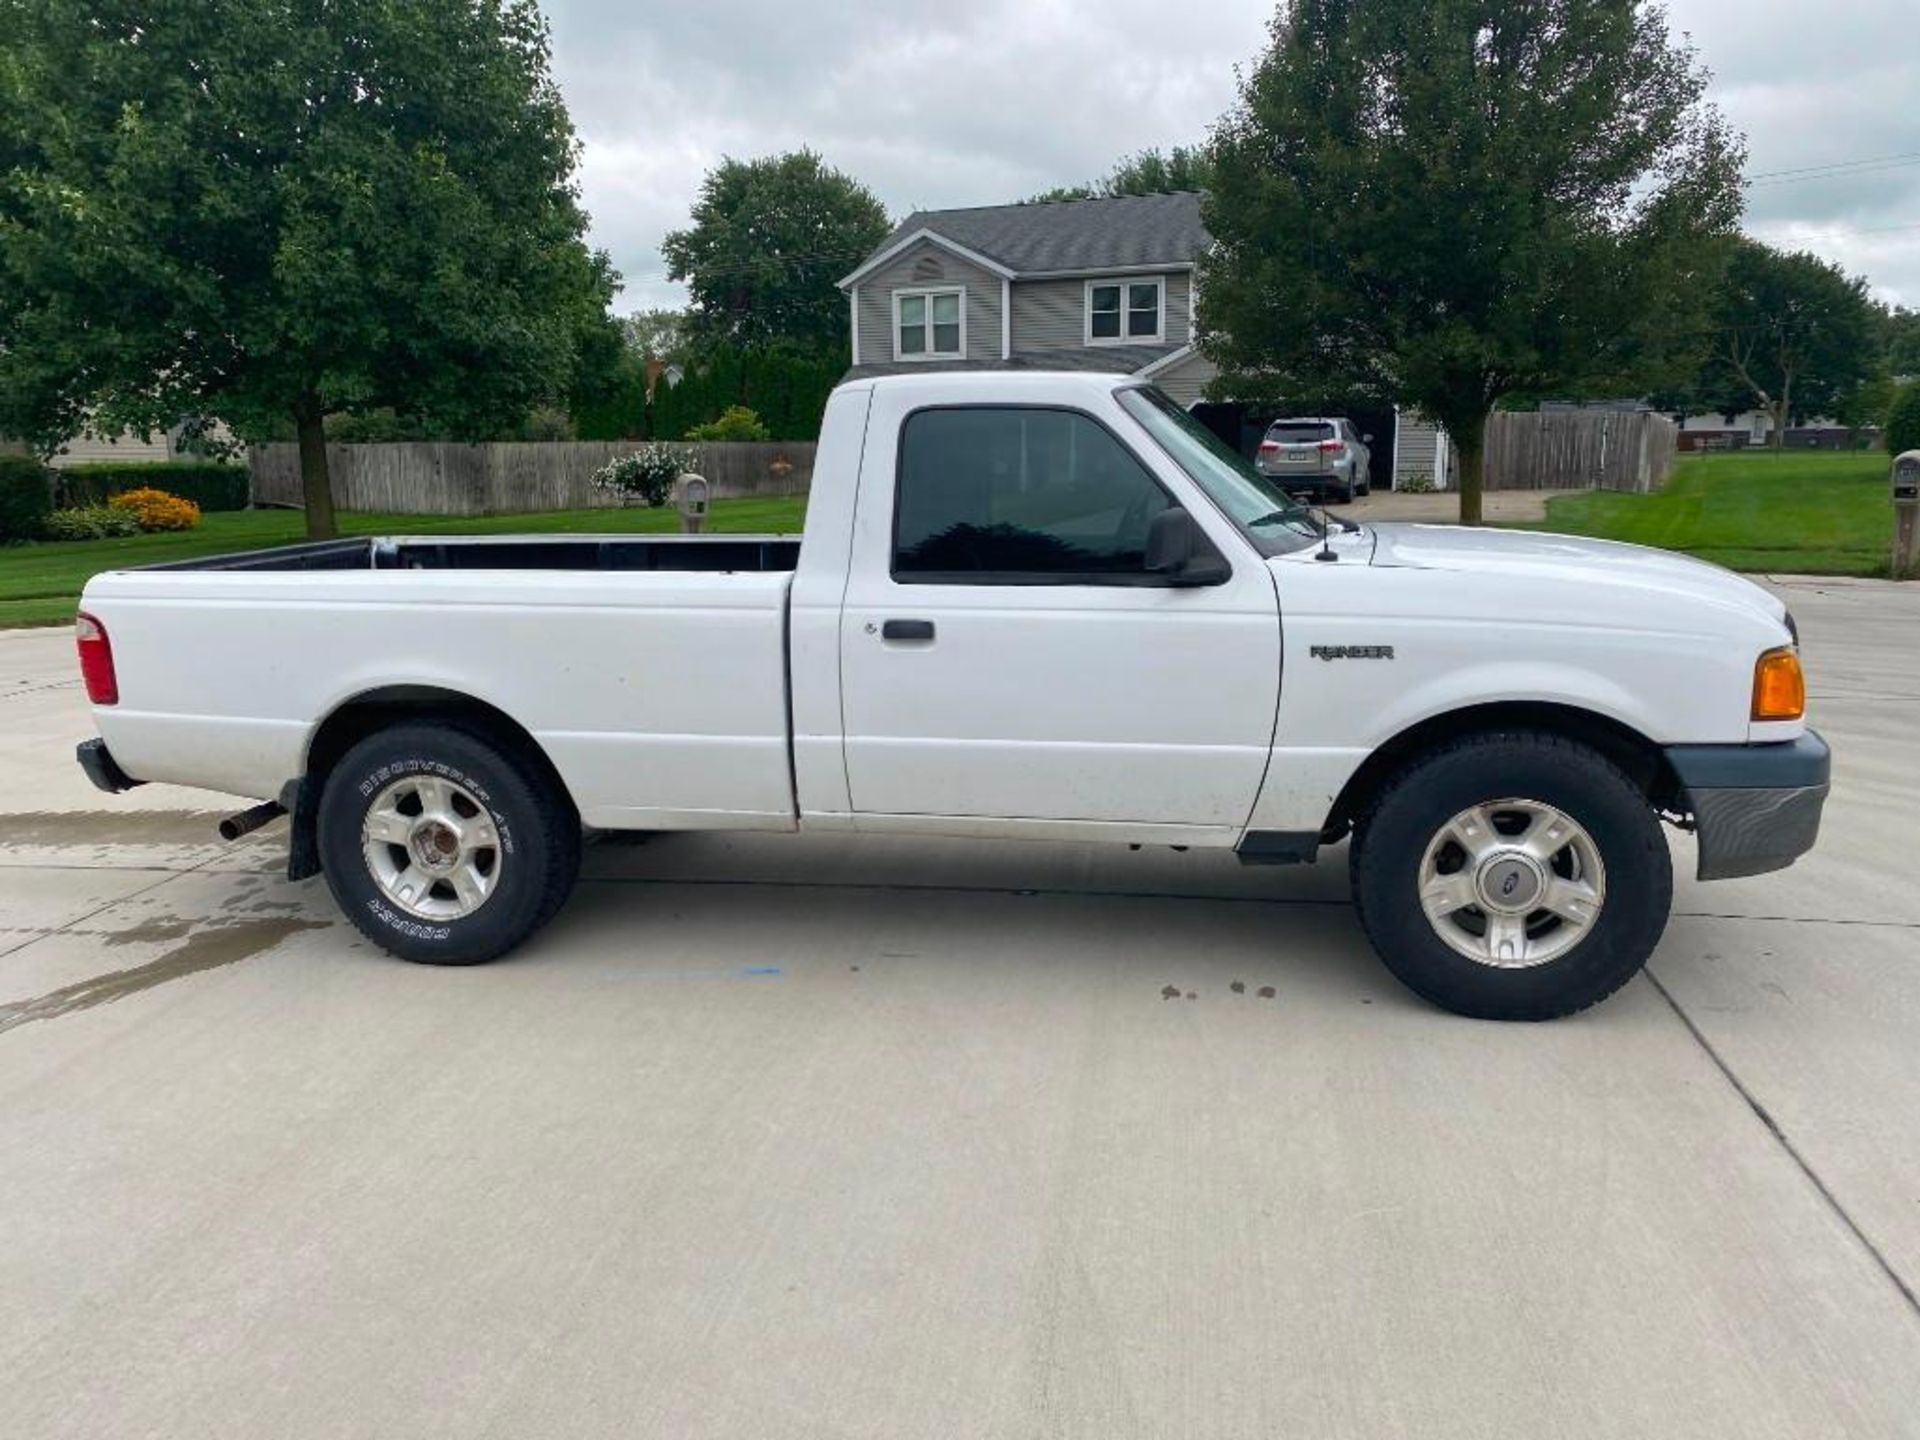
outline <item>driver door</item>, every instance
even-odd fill
[[[1196,843],[1230,843],[1249,815],[1269,757],[1280,679],[1280,634],[1274,585],[1266,565],[1241,546],[1220,583],[1184,587],[1145,570],[1146,538],[1154,517],[1173,505],[1206,506],[1199,494],[1183,497],[1118,435],[1127,417],[1052,406],[919,406],[906,390],[876,391],[869,436],[899,434],[898,446],[867,446],[841,630],[844,749],[852,808],[858,816],[976,817],[1098,827],[1194,827]]]

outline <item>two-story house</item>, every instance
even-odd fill
[[[907,218],[866,262],[839,283],[850,297],[853,375],[890,374],[915,367],[1088,369],[1149,377],[1184,405],[1197,401],[1216,370],[1193,346],[1191,319],[1195,267],[1208,242],[1195,192],[919,212]]]
[[[905,219],[869,258],[839,283],[848,296],[853,333],[850,378],[910,371],[919,367],[1085,369],[1148,378],[1183,406],[1196,407],[1219,372],[1195,346],[1192,322],[1196,270],[1209,242],[1196,192],[918,212]],[[1445,436],[1410,412],[1386,406],[1353,418],[1374,435],[1376,485],[1395,485],[1416,474],[1445,485],[1448,467]],[[1228,440],[1248,449],[1258,442],[1266,419],[1242,406],[1213,404],[1195,411]]]

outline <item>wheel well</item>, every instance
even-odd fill
[[[1374,751],[1350,778],[1335,801],[1320,838],[1329,844],[1347,835],[1355,820],[1392,776],[1423,753],[1465,735],[1517,729],[1549,732],[1586,744],[1616,764],[1659,810],[1678,808],[1682,788],[1661,747],[1629,727],[1591,710],[1545,702],[1505,702],[1465,708],[1432,717],[1404,730]]]
[[[316,801],[332,768],[359,741],[396,724],[421,721],[455,721],[524,756],[571,807],[574,803],[566,784],[532,734],[499,708],[459,692],[433,686],[389,686],[360,694],[335,709],[319,726],[308,747],[304,780],[306,792]]]

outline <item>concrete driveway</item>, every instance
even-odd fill
[[[1399,990],[1370,956],[1344,900],[1342,867],[1251,872],[1220,856],[1032,846],[680,837],[594,849],[580,894],[546,936],[510,962],[473,971],[419,969],[380,957],[336,919],[321,886],[278,879],[274,838],[224,848],[210,837],[217,798],[151,787],[115,800],[90,791],[67,757],[88,726],[62,634],[0,635],[0,1436],[51,1437],[1146,1437],[1892,1437],[1920,1432],[1920,755],[1920,586],[1790,583],[1838,776],[1820,850],[1786,875],[1677,890],[1678,913],[1647,976],[1586,1017],[1538,1027],[1479,1024],[1433,1012]]]

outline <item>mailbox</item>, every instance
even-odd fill
[[[709,483],[703,478],[694,474],[681,474],[675,481],[675,502],[681,517],[682,532],[688,534],[702,534],[708,509]]]
[[[1891,476],[1891,496],[1894,514],[1894,535],[1890,571],[1895,580],[1920,578],[1920,449],[1906,451],[1894,458]]]
[[[1920,449],[1907,451],[1895,457],[1892,468],[1892,499],[1895,505],[1920,505]]]

